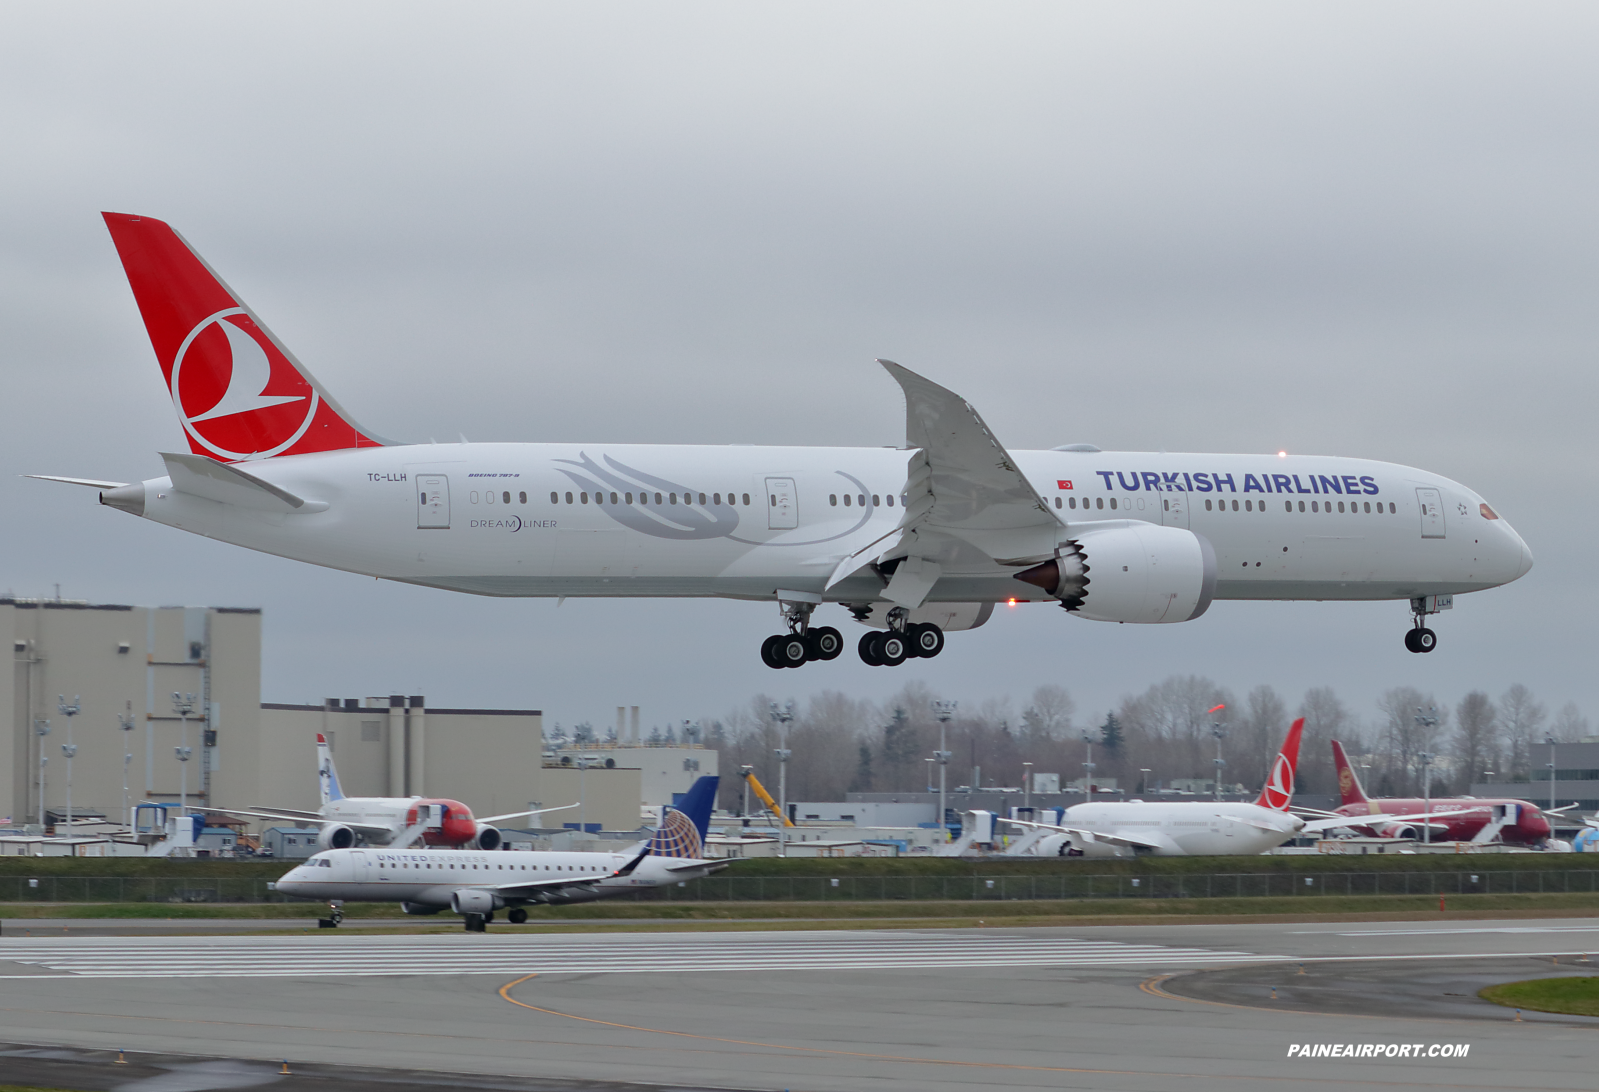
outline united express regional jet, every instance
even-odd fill
[[[49,476],[100,489],[101,503],[153,521],[275,555],[391,580],[496,597],[715,597],[776,602],[785,624],[760,650],[772,668],[840,656],[844,639],[836,628],[811,624],[816,607],[836,602],[869,628],[857,647],[866,664],[890,666],[941,652],[946,631],[978,627],[1006,601],[1054,601],[1075,617],[1103,622],[1172,623],[1198,619],[1214,600],[1400,600],[1409,606],[1408,650],[1429,653],[1437,643],[1426,617],[1453,606],[1453,595],[1508,584],[1531,569],[1532,556],[1518,534],[1472,489],[1431,472],[1389,463],[1321,456],[1110,453],[1082,443],[1045,451],[1008,451],[963,398],[893,362],[881,361],[907,399],[907,433],[903,449],[541,443],[406,444],[385,440],[358,424],[166,222],[109,212],[105,215],[191,450],[163,454],[167,475],[131,484]]]

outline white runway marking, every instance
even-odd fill
[[[1288,935],[1332,935],[1350,937],[1370,937],[1477,934],[1525,934],[1591,932],[1599,931],[1599,926],[1558,926],[1554,927],[1493,927],[1471,928],[1337,931],[1332,930],[1296,931]]]
[[[448,974],[615,973],[1042,967],[1181,966],[1280,960],[1284,957],[1233,951],[1087,940],[992,935],[873,933],[728,934],[671,938],[626,936],[584,937],[486,935],[374,937],[356,935],[308,938],[272,937],[0,938],[0,961],[40,968],[56,977],[92,978],[440,975]],[[0,976],[17,979],[40,977],[36,974]]]

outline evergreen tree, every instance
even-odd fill
[[[848,791],[860,792],[871,791],[873,787],[873,778],[871,748],[869,744],[863,741],[859,744],[857,770]]]
[[[1125,738],[1121,723],[1114,713],[1108,713],[1105,721],[1101,728],[1102,744],[1109,751],[1118,754]]]

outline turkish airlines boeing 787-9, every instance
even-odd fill
[[[1322,456],[1111,453],[1087,445],[1010,453],[964,399],[897,364],[881,361],[906,394],[907,432],[904,449],[544,443],[405,444],[385,441],[358,425],[169,225],[143,216],[105,214],[189,444],[189,453],[163,453],[168,476],[131,484],[51,477],[100,489],[102,503],[150,520],[260,551],[391,580],[492,596],[718,597],[777,602],[786,626],[761,646],[768,666],[794,667],[843,652],[839,630],[810,624],[816,606],[837,602],[871,628],[859,642],[860,657],[876,666],[940,653],[946,631],[980,626],[998,602],[1053,600],[1080,619],[1167,624],[1197,619],[1215,599],[1406,600],[1414,621],[1404,641],[1412,652],[1431,652],[1437,640],[1425,616],[1450,607],[1453,595],[1508,584],[1531,569],[1531,554],[1516,532],[1473,490],[1431,472],[1388,463]]]

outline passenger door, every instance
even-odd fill
[[[793,529],[798,527],[797,496],[795,481],[792,477],[766,477],[765,482],[768,504],[768,529]]]
[[[1435,488],[1416,488],[1421,525],[1421,538],[1446,538],[1445,520],[1440,489]]]
[[[414,479],[418,496],[418,520],[417,525],[419,529],[448,529],[450,525],[450,512],[448,480],[444,475],[420,475]]]
[[[1161,506],[1160,521],[1163,525],[1189,528],[1188,494],[1183,492],[1168,492],[1161,494]]]

